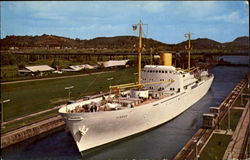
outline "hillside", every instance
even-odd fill
[[[218,41],[211,40],[207,38],[197,38],[199,39],[191,40],[192,48],[199,49],[209,49],[213,48],[213,49],[217,48],[221,48],[221,43],[217,42]],[[188,45],[188,41],[183,41],[185,42],[182,42],[178,44],[177,43],[178,48],[186,48],[184,47]]]
[[[75,39],[68,38],[52,35],[47,35],[46,34],[39,36],[8,36],[5,38],[0,40],[1,49],[20,48],[19,49],[32,47],[37,48],[80,48],[78,49],[86,48],[84,49],[92,48],[105,49],[103,48],[110,49],[131,49],[134,45],[138,43],[138,38],[134,36],[127,36],[105,37],[98,37],[93,39],[87,40],[81,40],[77,38]],[[249,43],[249,37],[239,37],[232,41],[233,42],[222,43],[206,38],[200,38],[191,40],[192,48],[195,49],[248,49]],[[180,43],[176,44],[168,44],[151,39],[145,39],[144,37],[143,41],[146,48],[153,48],[167,50],[177,50],[184,49],[187,45],[189,41],[184,41]]]
[[[46,47],[77,48],[112,48],[110,49],[117,48],[131,48],[131,46],[133,46],[138,43],[138,38],[133,36],[128,36],[106,37],[100,37],[88,40],[73,39],[62,37],[51,35],[45,35],[45,34],[41,36],[8,36],[5,38],[0,40],[1,45],[1,49],[7,49],[11,47],[16,47],[20,48],[27,47],[43,47],[48,48]],[[167,45],[163,43],[152,39],[147,39],[143,39],[145,45],[147,45],[147,47],[155,47],[163,46]]]
[[[231,42],[224,43],[225,45],[230,46],[249,46],[249,37],[245,36],[241,37],[239,37],[234,40]]]

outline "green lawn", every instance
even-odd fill
[[[233,105],[234,106],[240,107],[244,107],[246,105],[247,101],[246,99],[248,98],[249,100],[249,96],[245,95],[243,97],[243,105],[241,102],[241,94],[236,100]]]
[[[99,91],[108,91],[109,82],[106,79],[110,77],[114,77],[114,80],[112,80],[112,84],[118,84],[130,82],[134,82],[135,78],[134,72],[136,72],[136,68],[129,68],[125,69],[116,69],[115,72],[92,75],[82,77],[78,77],[62,79],[49,80],[28,82],[12,84],[1,84],[1,99],[11,99],[11,101],[4,104],[4,121],[8,120],[25,115],[47,109],[62,103],[65,103],[68,95],[68,92],[64,88],[68,86],[75,86],[72,90],[72,97],[77,98],[87,95],[96,93]]]
[[[223,157],[225,151],[230,141],[231,137],[232,136],[226,135],[214,134],[211,138],[210,140],[204,149],[200,157],[200,160],[221,160]]]
[[[233,130],[235,130],[239,120],[241,116],[243,111],[241,110],[237,110],[231,109],[230,119],[231,121],[230,120],[231,124],[230,122],[231,128]],[[220,129],[224,129],[224,130],[228,128],[228,115],[226,115],[226,116],[220,124]]]

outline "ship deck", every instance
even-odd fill
[[[152,103],[161,99],[175,95],[178,92],[172,93],[162,92],[158,92],[161,94],[157,97],[154,97],[154,98],[150,96],[147,98],[146,99],[138,98],[124,97],[120,97],[108,98],[99,102],[95,103],[91,103],[86,105],[79,105],[74,108],[75,109],[69,110],[67,110],[71,113],[75,113],[92,112],[111,111],[120,110],[130,108],[139,107],[146,104]],[[111,104],[115,104],[119,107],[109,108],[105,106],[105,105],[109,103]]]

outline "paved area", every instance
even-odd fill
[[[66,105],[65,104],[63,105],[57,106],[50,109],[45,110],[31,114],[21,117],[7,121],[2,123],[4,125],[15,122],[21,120],[32,117],[45,113],[50,111],[57,110],[62,107]]]
[[[231,130],[222,130],[216,129],[216,131],[215,129],[213,133],[216,134],[229,135],[233,135],[233,131]]]
[[[98,72],[86,74],[73,75],[65,76],[56,77],[44,78],[36,79],[22,80],[18,81],[4,82],[0,83],[1,84],[10,84],[21,83],[25,82],[40,81],[46,80],[61,79],[75,77],[79,77],[91,75],[96,75],[104,73],[114,72],[116,71],[106,71],[102,72]]]
[[[244,110],[244,107],[233,107],[230,109],[240,110]]]
[[[232,140],[229,144],[223,157],[223,160],[234,159],[243,159],[246,145],[248,139],[249,121],[250,118],[249,113],[249,100],[248,103],[247,103],[244,111],[239,121],[235,131],[232,137]]]

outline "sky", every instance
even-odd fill
[[[144,37],[154,39],[165,43],[172,44],[181,42],[185,40],[183,35],[189,32],[194,33],[191,38],[193,39],[200,38],[208,38],[220,42],[229,42],[240,36],[249,36],[249,3],[246,1],[18,1],[14,2],[8,1],[1,1],[1,38],[11,35],[40,35],[44,34],[62,36],[71,38],[90,39],[97,37],[109,37],[126,35],[137,36],[138,32],[132,30],[132,25],[137,24],[140,20],[145,24],[144,28]]]

